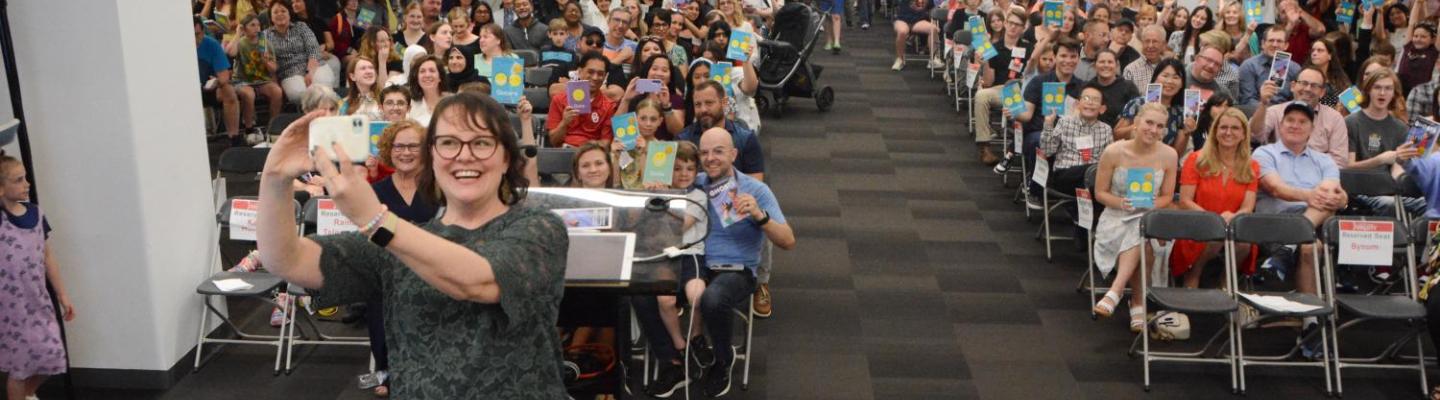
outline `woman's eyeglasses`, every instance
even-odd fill
[[[472,156],[479,160],[486,160],[494,155],[498,146],[498,142],[496,138],[492,137],[480,137],[467,142],[453,136],[444,135],[436,137],[433,147],[440,158],[448,160],[453,160],[459,157],[464,147],[468,146]]]

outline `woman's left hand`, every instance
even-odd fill
[[[67,295],[62,294],[58,296],[58,301],[60,305],[63,318],[66,322],[73,321],[75,317],[75,313],[73,304]]]
[[[1193,133],[1197,129],[1198,123],[1197,119],[1194,117],[1184,117],[1183,130],[1186,133]]]
[[[339,169],[327,151],[315,151],[314,157],[317,169],[324,179],[324,186],[343,215],[358,226],[366,223],[382,210],[382,205],[370,184],[366,181],[366,170],[363,165],[351,165],[349,155],[337,144],[332,146],[332,150],[341,162]]]

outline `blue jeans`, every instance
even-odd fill
[[[869,25],[872,23],[873,9],[875,6],[875,0],[859,0],[857,7],[861,24],[865,25]]]
[[[1360,195],[1356,195],[1355,199],[1358,205],[1372,211],[1374,215],[1383,216],[1395,216],[1395,211],[1394,207],[1395,203],[1394,198],[1389,196],[1376,197]],[[1402,197],[1400,198],[1406,211],[1412,215],[1417,215],[1422,216],[1429,210],[1424,198]]]

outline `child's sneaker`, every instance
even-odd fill
[[[283,325],[286,317],[285,311],[281,307],[277,306],[272,309],[272,312],[270,318],[270,325],[277,328]],[[278,293],[275,298],[275,302],[278,304],[287,304],[290,299],[287,293]]]

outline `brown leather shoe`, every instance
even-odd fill
[[[992,166],[1000,162],[1000,158],[992,151],[988,143],[980,143],[976,145],[979,147],[980,159],[985,165]]]
[[[772,315],[772,307],[770,291],[767,284],[761,283],[754,295],[754,303],[755,317],[763,319],[768,318]]]

